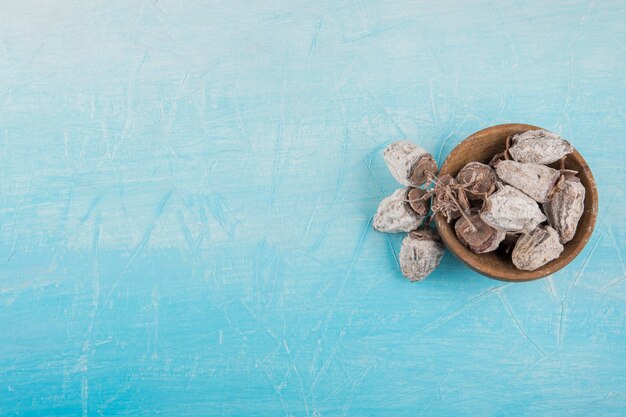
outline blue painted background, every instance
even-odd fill
[[[626,8],[622,1],[335,1],[4,1],[0,10],[0,415],[390,416],[496,415],[621,416],[626,415],[626,300],[624,160],[626,156]],[[391,141],[408,138],[421,144],[442,161],[459,140],[480,129],[503,121],[536,124],[565,135],[587,159],[596,176],[601,198],[598,224],[589,245],[571,265],[548,279],[514,286],[480,277],[447,253],[439,269],[423,283],[411,284],[402,278],[395,259],[401,237],[375,233],[369,223],[379,201],[396,187],[382,160],[381,149]]]

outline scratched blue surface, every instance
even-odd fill
[[[319,1],[238,1],[204,2],[148,1],[1,1],[0,7],[0,415],[103,416],[191,415],[226,416],[540,416],[626,415],[626,307],[624,159],[626,155],[626,10],[622,1]],[[593,168],[601,196],[598,224],[589,245],[571,265],[546,280],[512,285],[480,277],[447,253],[439,269],[423,283],[413,285],[401,278],[395,259],[401,238],[373,232],[369,223],[379,201],[396,187],[382,160],[381,149],[392,140],[414,139],[442,160],[461,139],[482,128],[504,122],[529,122],[559,132],[572,141]]]

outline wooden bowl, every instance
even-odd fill
[[[564,245],[564,250],[558,258],[533,271],[525,271],[517,269],[512,263],[510,254],[506,254],[502,248],[490,253],[480,254],[475,254],[458,241],[454,230],[454,223],[449,224],[440,213],[435,216],[436,224],[442,239],[446,246],[455,256],[474,270],[488,277],[505,281],[520,282],[538,279],[550,275],[569,264],[581,251],[590,239],[595,225],[598,209],[598,192],[592,173],[582,156],[575,150],[566,158],[565,167],[576,171],[586,191],[583,214],[578,224],[577,230],[573,239]],[[471,135],[454,148],[441,167],[439,175],[449,174],[455,177],[460,170],[468,163],[474,161],[488,163],[495,154],[504,151],[507,137],[530,130],[541,129],[535,126],[523,124],[503,124],[486,128]],[[559,166],[557,162],[553,167]]]

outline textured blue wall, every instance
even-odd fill
[[[0,415],[430,416],[493,415],[625,416],[626,412],[626,300],[624,160],[626,156],[626,10],[622,1],[316,1],[4,1],[0,10]],[[442,161],[455,144],[478,129],[504,122],[534,123],[565,135],[587,159],[596,176],[601,197],[598,225],[589,245],[573,263],[550,278],[526,284],[506,284],[476,275],[448,253],[437,271],[423,283],[413,285],[401,278],[395,258],[401,237],[375,233],[369,223],[379,201],[396,187],[382,160],[381,149],[390,141],[407,138],[422,144]]]

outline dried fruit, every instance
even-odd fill
[[[534,229],[537,225],[545,221],[546,217],[541,211],[537,203],[532,199],[522,192],[508,185],[504,185],[497,191],[489,196],[485,201],[485,205],[479,217],[489,225],[497,229],[510,232],[524,231],[529,232]]]
[[[440,213],[445,216],[448,222],[449,222],[461,216],[462,209],[457,199],[455,189],[456,183],[452,176],[446,174],[436,179],[436,184],[434,189],[435,195],[432,207],[434,213]]]
[[[407,201],[408,203],[415,213],[422,217],[426,216],[430,210],[431,204],[432,191],[426,190],[419,188],[409,188],[407,194]]]
[[[496,163],[496,175],[503,181],[522,191],[536,201],[541,203],[546,202],[552,189],[559,177],[559,171],[546,166],[533,163],[522,163],[510,160],[504,160]]]
[[[445,248],[437,232],[427,227],[424,227],[417,230],[410,232],[403,240],[399,256],[399,261],[402,272],[404,276],[413,282],[422,280],[432,272],[438,265],[445,251]]]
[[[551,226],[536,228],[528,234],[521,236],[518,240],[512,253],[512,263],[519,269],[529,271],[533,271],[551,261],[559,256],[563,250],[563,246],[559,241],[559,235]]]
[[[481,199],[495,191],[496,175],[493,169],[487,165],[477,162],[470,162],[457,174],[456,181],[466,192],[468,198],[474,200]]]
[[[407,232],[415,229],[423,222],[424,217],[417,214],[410,205],[407,198],[407,189],[401,188],[382,200],[374,217],[373,222],[373,227],[378,231],[391,233],[402,232]]]
[[[565,168],[566,155],[574,151],[571,145],[559,136],[544,130],[534,130],[507,137],[504,152],[494,155],[488,165],[477,161],[468,163],[458,173],[455,178],[447,174],[437,178],[437,166],[431,154],[415,144],[405,141],[392,143],[384,150],[384,158],[393,176],[407,188],[399,189],[382,201],[373,220],[373,228],[383,232],[409,232],[403,240],[399,256],[399,262],[403,275],[412,281],[420,281],[430,274],[438,265],[443,255],[445,248],[437,232],[429,227],[430,221],[420,227],[431,211],[446,218],[448,224],[455,219],[454,229],[458,241],[476,254],[482,254],[498,250],[511,256],[513,263],[518,269],[532,271],[557,258],[563,251],[563,244],[572,239],[584,209],[585,190],[577,176],[577,172]],[[554,169],[545,165],[560,161],[560,169]],[[548,219],[549,225],[543,224]]]
[[[566,155],[572,152],[573,148],[570,143],[562,138],[558,135],[544,130],[532,130],[513,136],[513,145],[509,150],[510,154],[516,161],[525,163],[550,164],[557,161]]]
[[[428,178],[428,174],[436,174],[437,170],[437,165],[431,154],[422,148],[408,141],[398,141],[387,146],[384,151],[384,158],[391,173],[397,181],[406,186],[410,186],[417,187],[424,184]]]
[[[558,232],[560,238],[560,242],[564,244],[569,241],[574,237],[578,223],[583,213],[584,207],[585,189],[578,178],[571,176],[562,176],[555,188],[551,201],[544,203],[543,207],[548,219],[549,224]]]
[[[471,204],[467,196],[466,192],[463,187],[458,187],[456,190],[456,194],[459,205],[461,208],[462,212],[469,213],[471,208]]]
[[[478,214],[474,214],[467,217],[460,218],[455,225],[455,232],[457,237],[462,244],[477,254],[490,252],[495,250],[504,239],[506,234],[504,231],[498,230],[490,226],[483,221]]]

